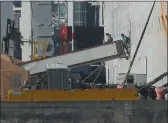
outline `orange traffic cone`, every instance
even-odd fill
[[[157,95],[156,100],[165,100],[165,91],[164,93],[165,88],[163,87],[156,87],[155,89],[156,95],[156,97]]]

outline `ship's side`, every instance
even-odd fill
[[[165,19],[167,12],[167,3],[165,2],[156,2],[155,6],[146,31],[139,50],[132,68],[131,73],[137,76],[138,77],[139,75],[139,80],[145,80],[149,81],[156,77],[157,76],[167,71],[167,38],[166,23],[164,23]],[[104,9],[104,20],[105,32],[111,33],[114,39],[119,39],[122,32],[128,36],[131,36],[131,59],[133,55],[138,43],[146,22],[148,16],[152,7],[153,2],[105,2],[103,7]],[[123,79],[122,79],[127,71],[129,66],[130,60],[121,59],[117,59],[106,63],[106,82],[109,83],[117,83],[122,82]],[[164,83],[168,81],[165,79],[166,80],[162,80],[157,84],[159,85]],[[164,16],[162,19],[162,15]],[[160,6],[163,5],[163,7]]]

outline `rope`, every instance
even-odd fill
[[[97,75],[92,83],[96,83],[95,82],[98,78],[102,70],[103,66],[102,64],[100,68],[100,69]]]
[[[142,87],[147,88],[151,86],[159,81],[168,75],[168,72],[166,72],[162,74],[156,78],[149,82]]]
[[[84,79],[80,82],[82,83],[95,73],[99,68],[101,68],[102,65],[101,65],[98,67],[90,74]]]
[[[168,86],[168,82],[166,83],[161,87],[167,87]]]

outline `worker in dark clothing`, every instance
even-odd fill
[[[130,38],[126,36],[122,33],[121,36],[123,39],[124,43],[124,47],[127,53],[128,56],[130,54],[129,47],[130,42]]]
[[[112,42],[113,40],[112,36],[110,35],[112,34],[106,33],[107,38],[107,42]]]
[[[122,33],[121,36],[122,37],[124,41],[126,41],[127,44],[131,43],[130,42],[130,38],[126,36]]]

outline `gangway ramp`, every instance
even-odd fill
[[[33,61],[25,62],[19,65],[25,69],[30,71],[30,74],[35,74],[39,73],[44,72],[47,70],[47,65],[55,64],[60,63],[70,68],[78,67],[80,66],[87,65],[95,63],[100,62],[111,60],[119,58],[123,58],[126,56],[124,50],[123,46],[123,42],[122,40],[118,40],[113,42],[104,44],[99,46],[92,47],[87,49],[79,50],[81,51],[76,51],[61,55],[57,56],[54,56],[43,59],[37,61]]]

